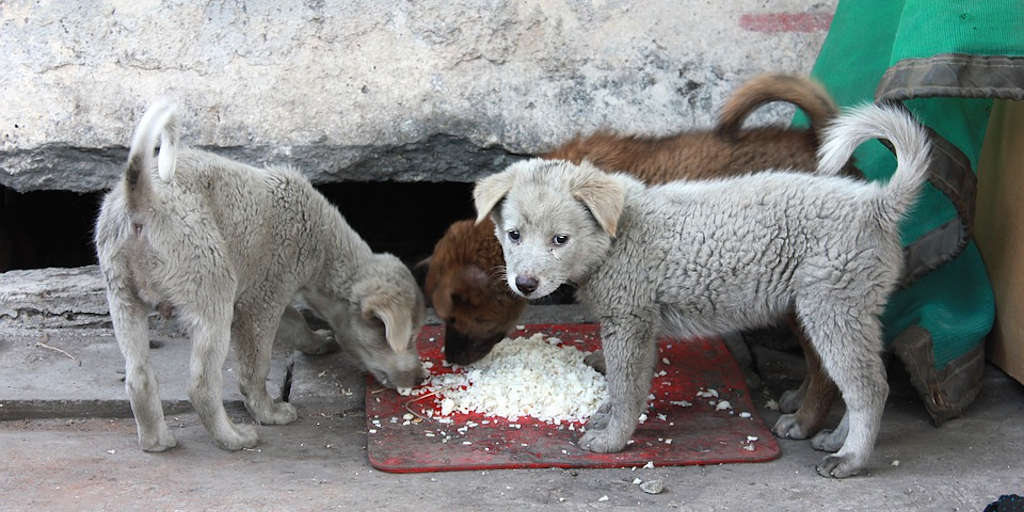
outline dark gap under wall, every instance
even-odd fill
[[[476,217],[472,201],[472,183],[382,182],[365,182],[323,185],[316,187],[330,202],[336,206],[348,222],[376,252],[391,252],[411,266],[432,253],[434,245],[453,221]]]
[[[92,240],[94,223],[103,194],[84,194],[62,191],[43,191],[19,193],[5,187],[0,187],[0,271],[52,267],[74,267],[95,263],[95,254]]]
[[[352,182],[323,185],[317,187],[339,210],[354,229],[367,241],[374,251],[391,252],[410,265],[429,255],[449,224],[474,215],[471,197],[472,183],[384,182]],[[81,194],[63,191],[39,191],[22,193],[0,186],[0,271],[52,267],[74,267],[94,264],[96,260],[92,240],[94,223],[104,193]]]

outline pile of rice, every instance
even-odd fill
[[[528,338],[505,339],[494,347],[488,356],[456,373],[432,376],[420,393],[436,392],[435,402],[441,406],[442,416],[448,416],[451,412],[474,413],[507,418],[512,421],[529,416],[548,423],[581,422],[590,417],[607,397],[605,377],[583,362],[587,353],[570,346],[560,346],[558,338],[546,338],[539,332]]]

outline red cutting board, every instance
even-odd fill
[[[648,419],[636,429],[632,443],[619,453],[599,454],[578,448],[575,443],[581,434],[577,423],[571,431],[566,424],[557,426],[522,417],[515,422],[476,414],[455,413],[451,424],[437,422],[439,408],[432,397],[401,396],[368,377],[366,399],[369,461],[374,468],[397,473],[517,468],[597,468],[642,466],[651,461],[656,466],[770,461],[781,455],[778,444],[755,410],[741,372],[720,338],[660,341],[656,374],[664,369],[667,375],[654,378],[650,392],[655,396],[647,413]],[[561,339],[563,344],[590,351],[600,348],[599,329],[596,324],[571,324],[563,325],[529,325],[510,333],[510,337],[529,336],[538,331]],[[432,374],[452,372],[442,365],[443,327],[426,325],[419,334],[418,346],[422,359],[433,362]],[[719,399],[696,397],[702,387],[717,390]],[[732,410],[718,411],[711,401],[729,400]],[[688,408],[669,403],[684,400],[693,403]],[[405,415],[415,413],[424,418],[414,417],[406,425]],[[426,409],[435,409],[435,418],[426,417]],[[462,429],[468,422],[476,423],[475,427]],[[749,418],[741,417],[740,412],[750,412]],[[754,436],[758,439],[750,443],[747,436]]]

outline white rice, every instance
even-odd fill
[[[532,417],[548,423],[581,422],[590,417],[607,397],[605,378],[582,361],[588,353],[571,346],[559,346],[554,338],[548,339],[542,334],[538,333],[528,338],[506,339],[496,345],[488,356],[456,373],[432,376],[419,393],[436,392],[435,403],[441,406],[441,416],[447,416],[454,412],[468,413],[473,412],[489,416],[499,416],[515,421],[522,417]]]

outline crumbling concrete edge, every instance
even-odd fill
[[[124,399],[40,400],[0,400],[0,421],[58,418],[126,418],[134,416],[126,395]],[[164,415],[182,414],[194,411],[191,404],[188,400],[162,400]],[[226,400],[224,404],[229,414],[233,416],[247,414],[243,402],[239,400]]]
[[[447,134],[435,134],[417,142],[394,145],[297,145],[280,147],[265,145],[200,148],[228,158],[260,167],[287,166],[297,169],[315,184],[378,181],[411,182],[469,182],[501,170],[526,156],[513,153],[495,145],[482,147],[464,137]],[[20,192],[43,190],[65,190],[82,193],[96,192],[108,189],[120,178],[127,155],[127,148],[122,146],[91,148],[71,146],[64,144],[46,144],[35,148],[0,152],[0,184]]]

